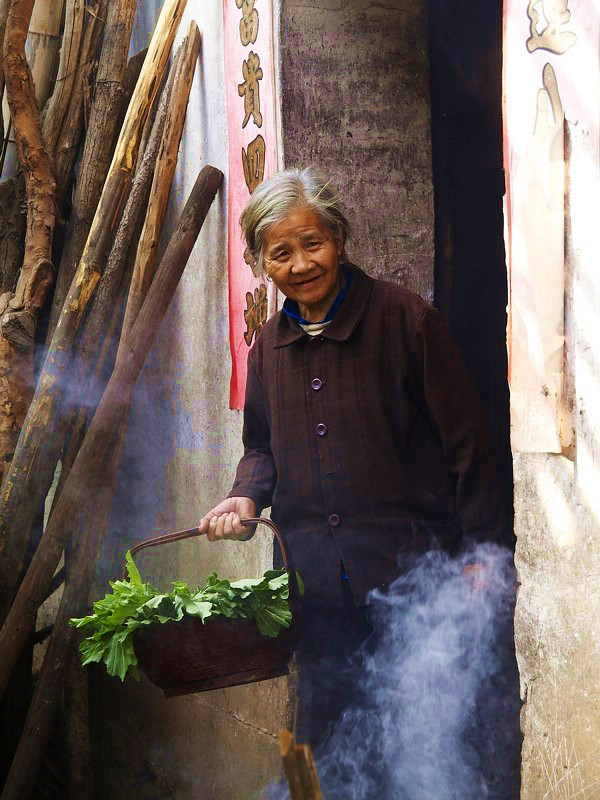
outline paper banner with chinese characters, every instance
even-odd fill
[[[230,408],[243,408],[246,380],[248,351],[269,315],[275,311],[276,295],[273,285],[256,275],[256,268],[245,246],[239,224],[240,215],[252,191],[265,178],[277,171],[276,113],[273,64],[273,30],[271,0],[223,0],[226,92],[229,146],[228,211],[229,324],[232,365],[230,388]]]
[[[506,0],[504,7],[504,102],[506,197],[506,245],[510,287],[508,344],[511,397],[511,443],[514,452],[560,452],[568,443],[570,426],[563,425],[565,400],[563,383],[565,276],[565,121],[583,127],[595,141],[592,149],[597,151],[597,128],[590,101],[595,94],[589,82],[597,81],[597,37],[593,32],[596,0],[564,0],[559,3],[546,0]]]

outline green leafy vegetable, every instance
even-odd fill
[[[173,581],[171,593],[162,593],[149,583],[144,583],[129,551],[126,555],[126,568],[128,579],[109,582],[113,592],[93,604],[93,614],[69,621],[70,626],[91,629],[91,635],[80,644],[82,665],[103,661],[109,674],[124,679],[127,674],[139,679],[133,640],[134,632],[143,625],[176,622],[187,616],[197,616],[202,622],[219,615],[231,618],[253,619],[262,635],[276,637],[281,629],[290,625],[288,573],[282,569],[266,571],[262,578],[230,582],[214,573],[209,576],[204,586],[193,590],[183,581]],[[303,593],[303,583],[297,574],[299,589]]]

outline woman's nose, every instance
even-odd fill
[[[299,249],[293,253],[291,270],[294,272],[303,272],[308,270],[311,265],[310,254],[302,249]]]

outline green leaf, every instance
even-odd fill
[[[135,585],[141,587],[143,584],[141,576],[139,571],[134,561],[130,550],[128,550],[125,555],[126,565],[127,574],[130,582]]]
[[[137,664],[137,659],[134,652],[132,641],[128,639],[122,642],[117,637],[113,637],[111,641],[106,659],[106,663],[108,674],[112,676],[118,676],[123,682],[130,666]]]
[[[184,602],[185,610],[186,614],[199,617],[203,621],[212,615],[213,604],[211,602],[207,602],[200,600],[193,599]]]

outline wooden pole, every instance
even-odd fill
[[[62,459],[62,469],[55,499],[59,497],[84,437],[88,421],[93,414],[105,386],[102,375],[106,373],[106,361],[117,330],[113,324],[115,316],[119,316],[120,295],[126,296],[127,292],[123,292],[123,281],[131,280],[131,271],[128,277],[124,274],[130,248],[145,203],[146,204],[172,92],[176,69],[172,68],[160,98],[159,104],[144,151],[137,165],[131,188],[103,275],[100,280],[76,353],[75,363],[71,365],[71,380],[82,389],[80,404],[76,403],[71,419],[67,420],[67,426],[70,430],[69,442]],[[63,437],[56,436],[53,449],[48,449],[46,463],[46,481],[50,479],[63,447]],[[181,47],[175,57],[175,65],[180,55]]]
[[[92,0],[85,4],[86,11],[77,67],[73,77],[73,84],[67,108],[64,114],[54,149],[54,158],[55,176],[57,183],[57,196],[59,209],[65,206],[65,196],[71,193],[74,168],[84,127],[84,101],[91,93],[91,76],[96,63],[96,53],[100,36],[104,29],[107,12],[108,0]],[[80,175],[85,168],[82,159]],[[102,168],[99,164],[97,171],[99,174]],[[96,208],[94,204],[90,217]]]
[[[10,4],[10,0],[0,0],[0,48],[3,48],[4,37],[6,25]],[[3,57],[0,57],[0,102],[4,92],[5,85],[4,70],[4,61]],[[4,142],[5,131],[3,114],[0,106],[0,141]]]
[[[144,65],[130,103],[87,242],[53,337],[26,420],[20,435],[14,458],[4,484],[0,506],[0,621],[4,617],[13,597],[25,555],[33,518],[38,507],[34,501],[44,497],[50,486],[39,484],[38,467],[45,462],[46,443],[50,441],[57,425],[58,401],[67,388],[62,380],[79,325],[100,276],[99,254],[104,253],[118,222],[125,192],[135,162],[139,140],[147,114],[161,81],[176,30],[185,6],[185,0],[166,0],[157,23]]]
[[[65,244],[58,274],[49,324],[48,341],[53,337],[67,295],[90,233],[96,211],[108,171],[124,94],[124,82],[129,46],[138,0],[112,0],[108,5],[108,15],[95,83],[95,93],[82,155]],[[131,140],[132,147],[137,147],[137,137]],[[121,149],[128,146],[120,136]]]
[[[204,219],[222,181],[222,172],[208,165],[201,172],[181,216],[178,227],[170,241],[144,304],[128,338],[126,347],[112,375],[60,496],[0,633],[0,697],[3,692],[28,631],[46,592],[63,550],[71,535],[83,506],[97,478],[98,466],[104,464],[128,399],[171,299]],[[70,608],[61,612],[57,632],[72,614]],[[72,595],[63,598],[62,608],[78,598],[74,587]],[[80,570],[74,566],[73,574],[78,575]]]
[[[158,244],[176,165],[178,152],[185,119],[187,106],[197,60],[200,49],[200,33],[197,25],[192,19],[188,34],[182,45],[181,57],[177,59],[173,66],[174,76],[174,89],[173,98],[168,111],[155,170],[147,209],[139,241],[123,324],[123,332],[120,340],[125,343],[154,275]]]
[[[281,730],[279,736],[279,747],[292,800],[323,800],[312,750],[308,745],[297,745],[292,734],[286,730]]]
[[[76,638],[69,662],[65,695],[66,741],[68,797],[74,800],[94,800],[93,763],[93,753],[91,741],[89,721],[89,698],[88,685],[89,671],[82,667],[77,651],[77,640]]]
[[[56,145],[64,117],[68,107],[70,97],[74,87],[84,27],[84,19],[85,13],[84,0],[67,0],[64,29],[60,54],[59,67],[53,92],[42,114],[42,132],[48,152],[53,155],[55,151]]]
[[[37,316],[53,280],[52,243],[56,214],[55,197],[56,185],[48,154],[45,148],[31,73],[25,55],[25,46],[34,0],[13,0],[8,13],[3,49],[6,89],[19,161],[24,173],[27,204],[27,221],[24,258],[14,296],[1,316],[0,327],[5,337],[19,350],[32,350]]]

